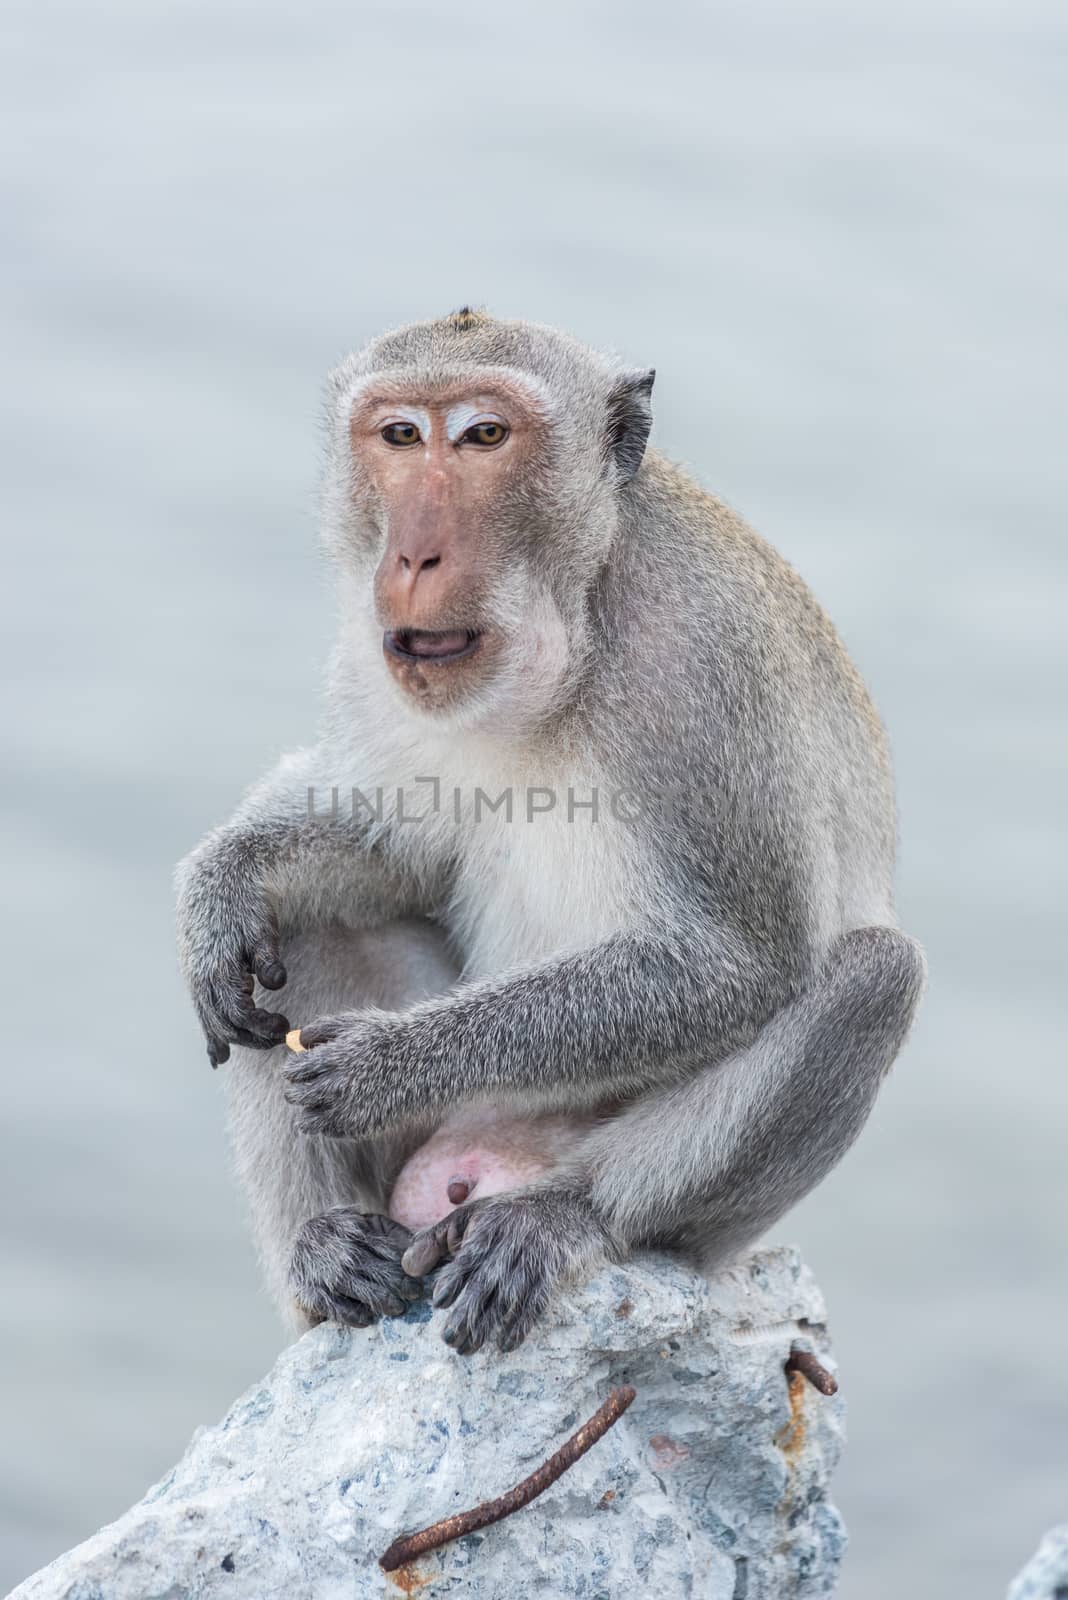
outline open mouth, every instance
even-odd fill
[[[481,632],[470,630],[435,631],[412,629],[389,630],[384,634],[383,645],[388,653],[400,659],[445,664],[457,661],[473,653],[481,642]]]

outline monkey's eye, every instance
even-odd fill
[[[501,444],[508,436],[509,430],[506,425],[498,421],[488,420],[474,424],[465,431],[460,442],[464,444],[471,444],[485,448],[493,448]]]
[[[388,424],[381,429],[381,436],[386,443],[392,446],[400,448],[408,447],[421,442],[421,435],[416,425],[410,422],[394,422]]]

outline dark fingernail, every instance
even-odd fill
[[[271,990],[276,990],[284,986],[287,980],[286,968],[279,962],[270,962],[257,969],[257,977],[262,986]]]

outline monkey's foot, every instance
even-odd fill
[[[400,1258],[413,1239],[409,1230],[388,1217],[364,1214],[353,1207],[338,1206],[306,1222],[297,1237],[290,1270],[290,1287],[299,1306],[314,1323],[328,1319],[364,1328],[381,1316],[401,1316],[423,1293],[423,1283],[403,1269]]]
[[[560,1283],[588,1272],[609,1253],[609,1240],[581,1190],[532,1188],[461,1205],[446,1218],[417,1234],[403,1256],[405,1271],[421,1276],[444,1260],[433,1294],[433,1306],[450,1310],[443,1332],[443,1339],[459,1354],[470,1354],[493,1340],[501,1351],[512,1351],[526,1338]]]

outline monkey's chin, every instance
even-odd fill
[[[502,641],[495,635],[470,629],[441,631],[396,629],[385,632],[382,643],[383,658],[391,676],[408,701],[421,712],[432,715],[459,714],[471,709],[494,676]]]

